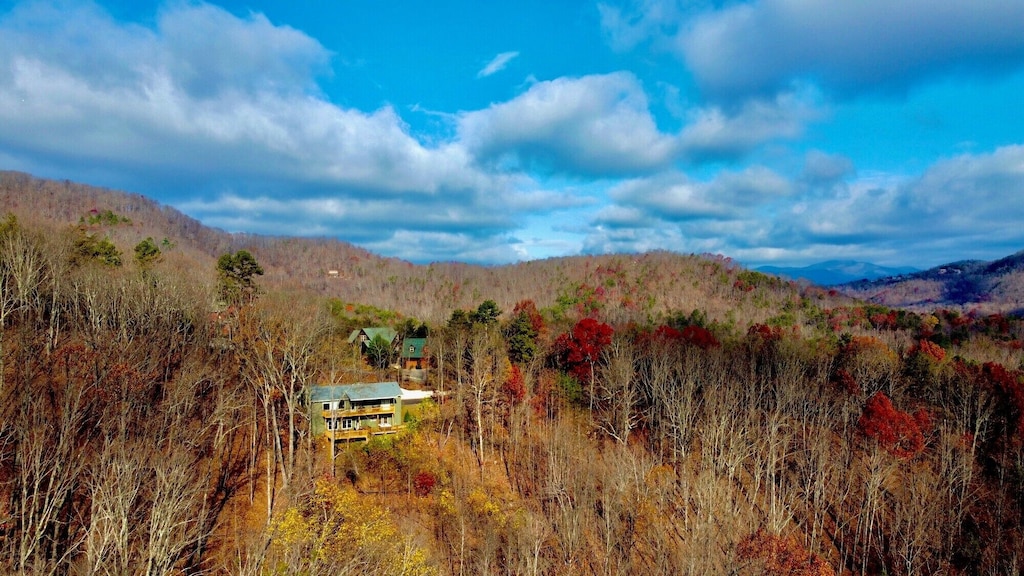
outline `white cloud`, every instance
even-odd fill
[[[654,177],[631,180],[617,186],[609,192],[610,198],[620,205],[641,210],[651,216],[663,221],[688,221],[704,219],[728,220],[745,216],[765,205],[790,196],[794,191],[794,186],[783,177],[763,167],[752,167],[740,172],[721,172],[714,180],[707,182],[694,181],[680,173],[665,173]]]
[[[526,259],[523,253],[518,248],[515,239],[505,235],[498,235],[481,238],[468,234],[450,231],[416,232],[405,230],[398,230],[388,239],[365,243],[365,247],[375,252],[387,254],[410,261],[421,262],[455,261],[473,263],[513,262]]]
[[[711,94],[738,95],[784,90],[795,79],[816,80],[833,89],[857,92],[876,89],[903,88],[921,78],[958,69],[987,69],[1024,63],[1024,26],[1020,3],[1015,0],[951,0],[938,5],[930,0],[863,0],[851,3],[845,0],[763,0],[729,4],[720,9],[706,12],[690,21],[677,36],[677,48],[700,86]]]
[[[627,9],[607,4],[599,5],[602,24],[613,49],[629,49],[649,40],[655,50],[673,51],[685,64],[706,96],[730,100],[788,91],[794,81],[816,82],[830,92],[853,93],[881,90],[902,90],[934,75],[968,72],[985,74],[1020,67],[1024,61],[1024,21],[1018,0],[950,0],[937,4],[931,0],[743,0],[735,2],[700,1],[685,4],[677,0],[634,0]]]
[[[1024,230],[1020,225],[1024,217],[1024,146],[1007,146],[987,154],[959,156],[938,161],[921,175],[909,178],[885,178],[869,177],[853,179],[833,188],[830,195],[817,194],[801,205],[803,217],[793,219],[782,233],[789,235],[785,239],[794,245],[855,246],[861,249],[887,253],[888,258],[910,253],[919,255],[934,264],[967,257],[992,259],[1024,248]]]
[[[680,134],[681,147],[690,159],[697,160],[738,157],[748,153],[766,142],[782,139],[794,139],[802,135],[805,124],[821,115],[813,90],[804,90],[780,94],[771,99],[752,99],[747,101],[732,114],[727,114],[721,107],[711,106],[692,110],[689,115],[689,121]]]
[[[488,109],[461,113],[458,122],[458,138],[477,158],[500,166],[544,171],[604,175],[644,172],[666,166],[678,151],[676,139],[659,131],[649,110],[646,96],[639,82],[632,74],[620,72],[611,74],[559,79],[537,83],[511,101],[491,105]]]
[[[732,112],[715,106],[690,109],[680,134],[671,134],[660,131],[650,110],[646,93],[637,78],[628,72],[572,78],[564,77],[532,84],[525,92],[509,101],[493,104],[486,109],[459,113],[456,121],[458,142],[483,164],[502,169],[603,177],[650,173],[665,169],[680,159],[698,163],[743,157],[768,142],[799,137],[805,125],[821,116],[817,92],[807,87],[766,99],[751,100]]]
[[[775,262],[803,264],[842,257],[853,257],[894,264],[934,265],[966,257],[993,259],[1022,249],[1024,241],[1024,145],[1007,146],[986,154],[957,156],[939,161],[916,177],[868,175],[857,177],[848,159],[816,151],[808,155],[805,175],[791,179],[757,166],[738,172],[723,172],[707,182],[694,181],[681,174],[667,174],[625,182],[610,191],[613,204],[594,215],[584,244],[587,251],[636,251],[658,247],[687,252],[725,253],[749,264]]]
[[[510,61],[519,56],[519,51],[510,51],[498,54],[483,68],[477,73],[477,78],[481,78],[490,76],[504,69]]]
[[[177,7],[161,12],[157,32],[163,46],[164,66],[172,77],[192,95],[198,96],[218,94],[229,91],[290,93],[299,90],[316,92],[315,75],[329,73],[330,54],[320,43],[301,32],[286,26],[274,25],[262,14],[250,13],[247,18],[239,18],[217,7],[201,4],[185,8]]]

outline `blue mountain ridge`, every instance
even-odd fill
[[[860,280],[874,280],[880,278],[898,276],[918,272],[918,268],[908,267],[887,267],[865,262],[849,260],[832,260],[801,267],[762,266],[755,269],[759,272],[781,276],[796,280],[805,280],[817,285],[828,286],[843,284]]]

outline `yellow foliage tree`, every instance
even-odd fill
[[[398,530],[386,509],[359,495],[350,488],[343,488],[328,479],[317,480],[313,494],[303,505],[288,508],[271,527],[271,544],[267,564],[270,574],[337,575],[353,574],[384,576],[433,576],[437,572],[429,563],[425,552],[411,544]]]

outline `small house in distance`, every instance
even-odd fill
[[[426,338],[405,338],[400,348],[400,359],[401,379],[421,383],[426,381],[426,371],[428,362],[426,346]]]
[[[369,327],[353,330],[350,334],[348,340],[349,344],[354,344],[358,342],[360,346],[360,351],[364,352],[369,344],[378,336],[388,343],[393,345],[397,337],[397,333],[391,327]]]
[[[324,435],[331,440],[367,440],[374,435],[391,434],[401,429],[406,416],[410,409],[416,409],[421,402],[433,395],[431,391],[403,390],[396,381],[339,385],[313,386],[309,392],[311,427],[314,435]]]

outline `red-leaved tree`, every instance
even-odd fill
[[[416,476],[413,482],[414,491],[417,496],[424,497],[428,496],[433,490],[437,482],[437,478],[432,472],[426,471],[421,471]]]
[[[517,365],[512,365],[508,372],[508,376],[503,383],[501,389],[501,398],[507,405],[511,406],[520,404],[524,399],[526,395],[526,389],[525,380],[521,371]]]
[[[885,394],[879,391],[869,398],[858,422],[858,428],[867,437],[876,440],[882,448],[897,458],[908,459],[920,453],[925,447],[924,431],[930,426],[930,419],[925,411],[920,410],[914,415],[896,409]]]
[[[593,318],[588,317],[582,319],[567,333],[560,335],[555,342],[555,347],[563,364],[569,372],[581,382],[589,383],[591,391],[591,404],[593,400],[593,393],[595,369],[601,358],[602,351],[611,343],[613,330],[610,326]]]
[[[684,341],[701,349],[706,350],[719,347],[720,343],[714,335],[710,331],[703,327],[691,325],[683,329],[682,333],[682,337]]]
[[[720,343],[714,335],[708,330],[700,326],[692,325],[688,325],[681,330],[665,325],[657,327],[649,337],[655,341],[669,343],[683,343],[697,347],[701,349],[706,350],[719,347]]]
[[[1008,370],[1001,364],[993,362],[983,364],[982,370],[983,374],[998,393],[1002,394],[1005,399],[1004,403],[1010,410],[1009,416],[1011,431],[1016,432],[1017,440],[1024,441],[1024,386],[1020,372]]]

